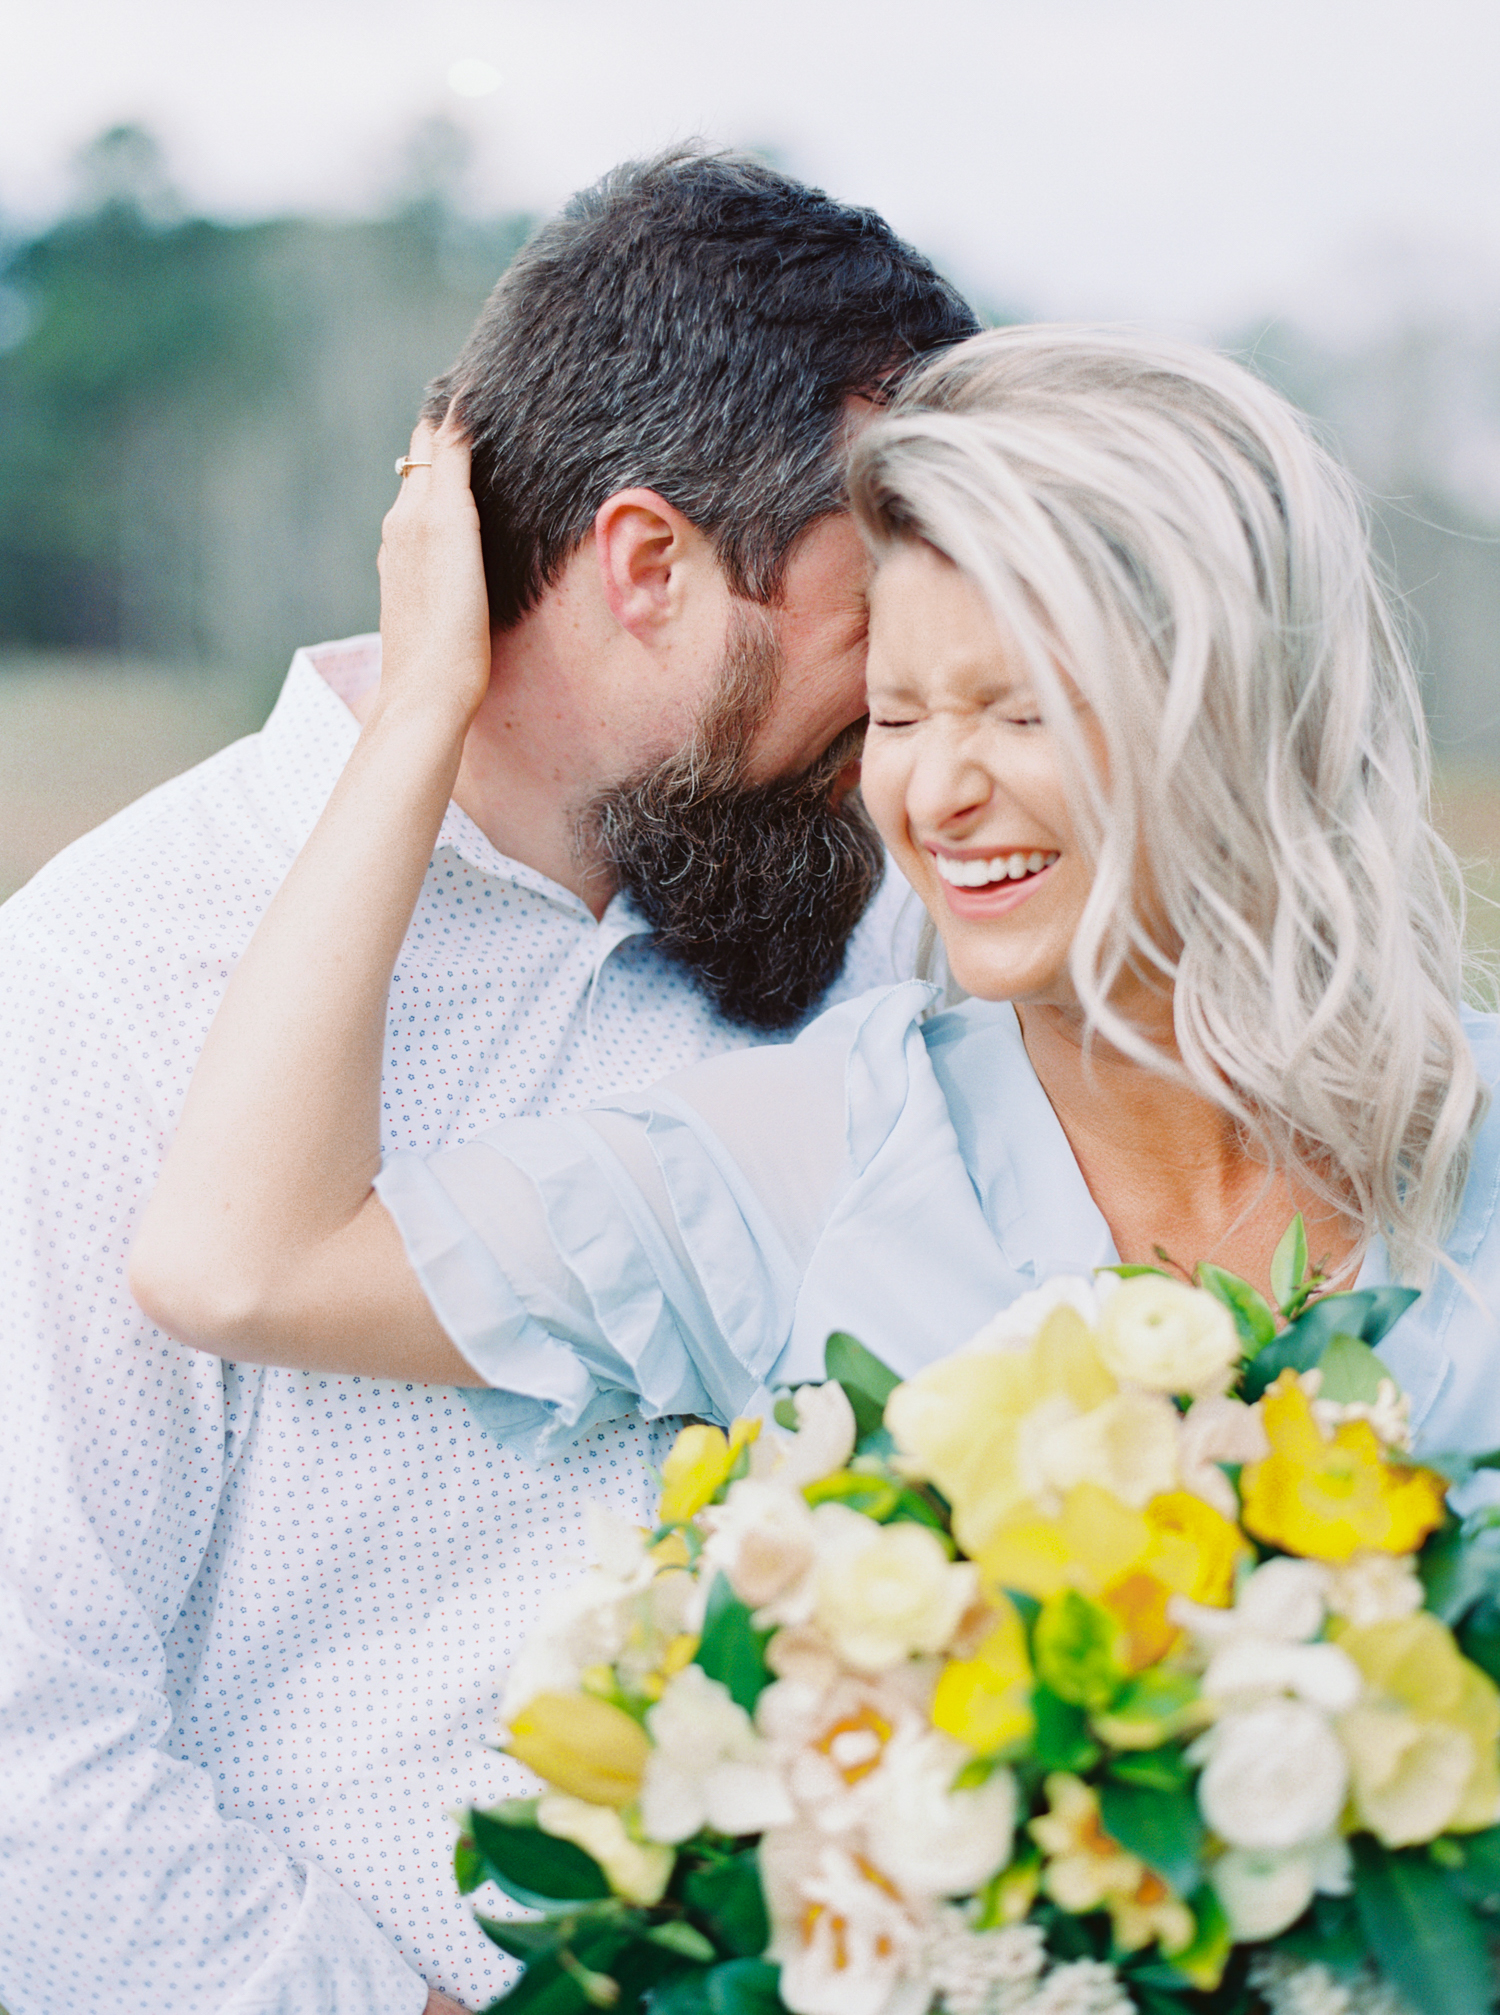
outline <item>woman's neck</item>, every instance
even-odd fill
[[[1358,1227],[1309,1189],[1251,1157],[1233,1118],[1201,1093],[1139,1064],[1097,1037],[1086,1045],[1081,1016],[1048,1005],[1017,1008],[1025,1048],[1124,1263],[1154,1264],[1163,1250],[1188,1269],[1205,1260],[1224,1267],[1269,1294],[1270,1257],[1291,1216],[1300,1209],[1306,1221],[1310,1252],[1336,1272],[1347,1264],[1359,1244]]]

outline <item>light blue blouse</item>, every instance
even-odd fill
[[[763,1402],[765,1388],[820,1379],[829,1331],[847,1329],[903,1375],[949,1353],[1016,1296],[1058,1272],[1086,1272],[1117,1260],[1110,1234],[1028,1058],[1010,1007],[974,1001],[924,1020],[936,990],[911,981],[834,1007],[789,1044],[730,1052],[584,1114],[503,1122],[457,1148],[392,1157],[376,1182],[440,1322],[491,1390],[468,1397],[495,1436],[535,1457],[602,1420],[637,1408],[649,1418],[689,1412],[722,1422]],[[1446,1250],[1479,1300],[1444,1269],[1380,1348],[1411,1400],[1421,1449],[1481,1451],[1500,1445],[1500,1274],[1500,1107],[1492,1106],[1479,1135],[1460,1217]],[[1500,1082],[1500,1018],[1466,1017],[1483,1079]],[[1384,1254],[1369,1254],[1360,1284],[1384,1280]]]

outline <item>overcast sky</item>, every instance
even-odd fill
[[[1355,328],[1419,291],[1500,321],[1500,0],[779,0],[64,0],[6,0],[0,11],[0,216],[12,227],[52,215],[65,198],[69,157],[107,123],[135,119],[153,126],[189,199],[225,216],[369,209],[390,197],[403,139],[421,118],[443,111],[474,136],[469,199],[483,210],[548,206],[617,159],[689,135],[772,147],[788,166],[842,196],[874,204],[980,297],[1047,315],[1129,317],[1220,331],[1276,312]]]

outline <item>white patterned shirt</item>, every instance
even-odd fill
[[[507,1762],[488,1750],[503,1673],[539,1606],[580,1560],[585,1503],[645,1517],[663,1433],[634,1417],[600,1424],[548,1462],[524,1461],[486,1427],[484,1397],[443,1388],[228,1366],[166,1339],[135,1308],[126,1285],[127,1250],[232,965],[318,814],[358,732],[344,699],[376,676],[378,639],[301,650],[266,728],[124,811],[50,864],[0,915],[0,2001],[11,2015],[55,2015],[92,2005],[122,2015],[213,2009],[236,2015],[417,2015],[430,1983],[478,2007],[514,1973],[477,1930],[452,1878],[450,1811],[514,1791]],[[502,1117],[564,1110],[752,1039],[724,1024],[618,897],[601,920],[546,876],[500,855],[462,813],[450,807],[392,986],[383,1095],[386,1151],[459,1140]],[[835,998],[885,982],[910,946],[894,874],[857,937]]]

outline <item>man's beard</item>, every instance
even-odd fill
[[[842,967],[849,940],[883,877],[884,851],[855,791],[833,804],[834,783],[860,752],[864,724],[849,728],[807,771],[759,785],[743,781],[750,747],[775,698],[782,668],[779,650],[766,627],[742,616],[732,633],[719,690],[688,746],[636,777],[605,791],[585,812],[581,830],[590,852],[607,861],[649,924],[663,953],[691,972],[726,1020],[769,1032],[793,1028],[818,1003]]]

